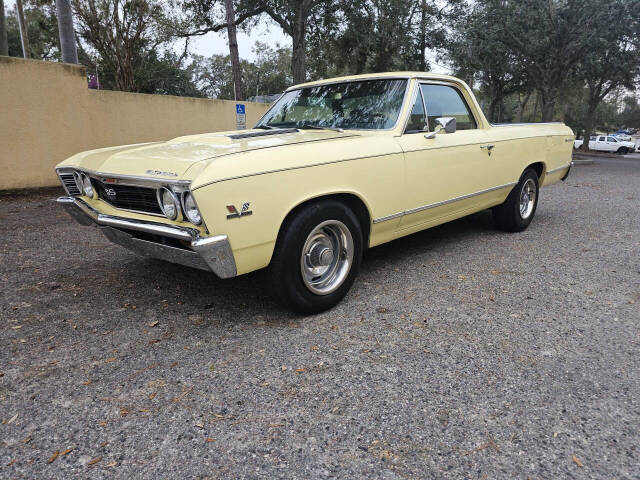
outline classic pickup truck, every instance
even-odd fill
[[[55,167],[67,194],[57,200],[81,225],[98,225],[108,239],[137,253],[209,271],[224,279],[266,268],[266,284],[281,303],[299,313],[308,314],[332,308],[347,294],[359,271],[363,250],[491,207],[497,228],[514,233],[525,229],[535,215],[540,188],[566,178],[570,171],[574,134],[562,123],[493,125],[487,121],[469,87],[457,78],[427,73],[407,72],[356,76],[326,80],[290,87],[272,106],[253,129],[186,136],[163,142],[115,147],[78,153]]]

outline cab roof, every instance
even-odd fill
[[[409,79],[414,78],[419,78],[449,81],[460,84],[464,84],[463,81],[453,76],[433,73],[429,72],[405,71],[401,71],[399,72],[395,72],[373,73],[349,76],[338,77],[309,82],[292,86],[286,90],[293,90],[301,88],[326,84],[338,83],[352,81],[376,79],[395,78],[405,78]]]

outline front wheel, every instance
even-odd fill
[[[504,203],[492,209],[494,221],[498,228],[505,231],[518,232],[525,230],[531,222],[535,213],[537,207],[539,188],[539,183],[537,174],[534,170],[529,168],[524,172],[519,181],[507,198]]]
[[[622,147],[618,149],[617,153],[622,155],[626,155],[629,151],[627,147]]]
[[[363,249],[363,238],[362,229],[356,215],[344,204],[334,200],[326,200],[309,205],[295,212],[284,224],[280,233],[268,272],[269,288],[280,303],[298,313],[305,314],[318,313],[331,308],[341,301],[351,287],[359,270]]]

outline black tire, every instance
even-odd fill
[[[528,168],[523,173],[518,183],[513,189],[503,204],[495,207],[492,210],[493,217],[496,227],[504,231],[513,232],[519,232],[525,230],[531,222],[535,214],[539,197],[539,181],[538,176],[535,170]],[[521,211],[520,202],[523,189],[526,185],[531,186],[531,181],[535,187],[535,197],[531,210],[526,212],[524,218]]]
[[[306,206],[293,213],[282,226],[271,262],[266,272],[268,284],[271,293],[280,304],[300,314],[314,314],[330,309],[342,300],[351,287],[359,271],[363,250],[363,237],[362,228],[356,216],[347,205],[337,200],[322,200]],[[309,236],[318,226],[329,221],[337,221],[347,228],[352,238],[353,255],[349,270],[341,284],[328,294],[313,293],[303,278],[301,261],[302,251]]]
[[[628,153],[628,148],[626,147],[620,147],[617,152],[618,154],[625,155]]]

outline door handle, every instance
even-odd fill
[[[491,155],[492,151],[495,147],[495,145],[493,144],[486,144],[488,145],[483,145],[479,148],[484,149],[486,149],[488,153],[489,157]]]

